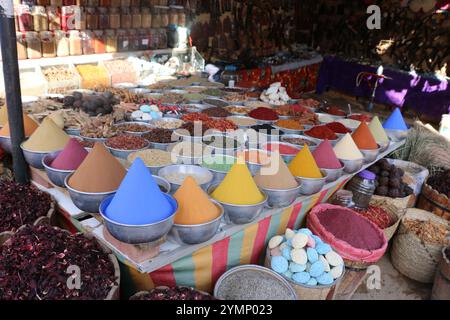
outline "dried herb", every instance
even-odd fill
[[[0,300],[90,300],[105,299],[115,283],[114,267],[108,256],[94,240],[89,240],[81,234],[73,235],[60,229],[46,225],[33,226],[27,225],[18,231],[7,243],[0,247]],[[70,275],[67,271],[69,266],[78,266],[80,269],[81,289],[70,289],[67,284]]]
[[[9,181],[0,181],[0,232],[9,231],[14,231],[24,224],[32,224],[39,218],[47,215],[51,207],[52,201],[51,197],[48,194],[41,191],[32,185],[24,185]]]
[[[215,300],[215,298],[209,295],[202,293],[191,288],[183,287],[175,287],[173,288],[157,288],[145,294],[140,295],[136,296],[130,298],[130,300]]]
[[[403,223],[407,229],[414,233],[423,241],[427,243],[442,245],[449,241],[447,238],[449,234],[445,225],[436,223],[430,220],[426,221],[418,220],[405,219]]]
[[[428,180],[427,184],[433,188],[435,190],[445,195],[450,198],[450,169],[443,171],[439,171],[432,175]]]

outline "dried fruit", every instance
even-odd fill
[[[215,298],[209,295],[202,293],[191,288],[181,287],[176,287],[172,288],[157,288],[147,293],[136,296],[130,298],[130,300],[215,300]]]

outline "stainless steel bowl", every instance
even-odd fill
[[[85,212],[94,213],[98,213],[100,205],[102,201],[109,197],[113,196],[117,190],[108,192],[100,193],[92,193],[82,192],[75,189],[69,186],[68,182],[73,173],[66,177],[64,184],[69,193],[71,199],[76,207]]]
[[[142,136],[148,133],[155,128],[151,125],[149,123],[145,122],[133,121],[135,122],[124,122],[114,125],[117,128],[119,128],[126,125],[139,125],[148,128],[148,130],[142,132],[124,131],[123,132],[123,133],[134,136]]]
[[[278,126],[274,124],[273,127],[286,134],[291,135],[298,135],[302,134],[303,130],[295,130],[282,127]]]
[[[241,129],[247,129],[258,124],[256,120],[252,118],[247,116],[238,115],[234,115],[226,118],[228,119],[226,120],[232,121],[234,123],[230,118],[247,119],[251,119],[249,120],[256,121],[252,124],[248,125],[238,125],[238,128]]]
[[[155,119],[150,121],[149,124],[151,127],[156,128],[163,128],[159,126],[157,126],[158,121],[159,122],[176,123],[180,123],[180,125],[178,128],[170,129],[168,130],[175,130],[182,126],[184,123],[185,122],[181,120],[176,118],[163,118],[161,119]]]
[[[96,142],[100,142],[102,143],[106,141],[108,139],[106,138],[94,138],[82,136],[80,134],[80,136],[83,140],[96,143]]]
[[[176,144],[179,142],[167,143],[162,143],[150,142],[150,149],[156,149],[164,151],[168,151],[171,146]]]
[[[158,175],[159,176],[167,180],[171,185],[171,194],[174,194],[181,186],[181,184],[177,184],[170,181],[167,177],[168,175],[175,174],[187,176],[187,175],[198,176],[204,176],[206,181],[205,183],[199,185],[203,190],[207,191],[209,186],[210,186],[213,179],[213,175],[208,169],[193,165],[172,165],[163,168],[159,170]]]
[[[261,120],[253,118],[251,119],[255,119],[257,121],[258,125],[262,125],[266,124],[271,125],[273,126],[277,120]]]
[[[215,185],[221,183],[227,174],[229,172],[225,172],[214,170],[205,166],[204,165],[208,158],[210,158],[211,157],[207,157],[207,159],[203,161],[202,166],[203,167],[206,169],[208,169],[213,175],[214,176],[212,181],[211,184],[211,185]],[[223,158],[226,158],[233,159],[232,163],[235,163],[236,161],[236,157],[232,156],[224,155],[223,154]],[[221,158],[222,156],[219,155],[218,157]]]
[[[171,230],[171,234],[177,243],[182,244],[190,245],[199,244],[207,241],[214,237],[218,231],[224,214],[224,209],[222,205],[216,201],[211,200],[220,210],[220,215],[215,219],[211,221],[201,224],[195,225],[186,225],[174,224]]]
[[[380,153],[382,153],[386,151],[389,147],[390,145],[390,141],[385,141],[387,142],[378,142],[378,143],[380,146]]]
[[[404,131],[400,130],[397,130],[385,129],[386,133],[391,140],[395,142],[401,141],[405,139],[407,137],[409,130]]]
[[[297,138],[309,141],[315,144],[313,146],[309,146],[310,151],[312,152],[317,148],[320,143],[320,140],[310,137],[302,135],[284,135],[282,136],[281,137],[281,142],[288,143],[290,142],[286,142],[286,139],[293,138]],[[298,145],[290,143],[291,144],[300,148],[301,150],[303,147],[303,145]]]
[[[50,153],[55,152],[55,151],[40,152],[32,151],[25,149],[23,146],[23,142],[20,146],[23,152],[26,162],[32,167],[38,169],[44,169],[44,167],[42,163],[43,158]]]
[[[156,223],[145,225],[127,225],[116,222],[108,218],[105,213],[106,209],[113,199],[113,195],[108,197],[102,201],[99,207],[99,212],[103,218],[104,225],[113,237],[122,242],[132,244],[143,244],[155,242],[167,235],[172,227],[175,214],[178,209],[178,205],[175,199],[169,195],[165,195],[173,207],[173,213],[168,218]],[[130,211],[123,214],[132,214]]]
[[[80,136],[81,129],[79,128],[65,128],[64,131],[69,135],[76,136]]]
[[[275,152],[273,151],[269,151],[268,149],[268,145],[271,144],[281,144],[289,146],[293,148],[297,149],[297,153],[301,151],[299,150],[303,149],[297,145],[292,144],[285,142],[268,142],[270,143],[266,143],[261,146],[262,149],[267,152]],[[297,154],[284,154],[279,152],[284,161],[288,164],[295,158]]]
[[[147,146],[143,148],[135,150],[124,150],[112,148],[107,145],[106,142],[104,143],[105,147],[109,150],[112,155],[118,158],[125,159],[127,159],[129,155],[133,154],[134,153],[148,149],[150,146],[150,142],[147,141]]]
[[[237,205],[224,203],[217,200],[223,207],[225,211],[224,217],[225,223],[230,224],[241,225],[250,223],[256,219],[260,215],[267,204],[268,200],[267,194],[261,191],[264,196],[264,200],[258,204],[248,205]],[[208,190],[208,194],[211,195],[218,186],[219,185],[212,185]]]
[[[180,131],[176,130],[174,132],[175,136],[177,136],[183,141],[185,141],[195,143],[200,143],[201,145],[203,138],[203,136],[195,136],[182,134]]]
[[[236,153],[244,148],[244,146],[236,139],[230,136],[225,135],[221,134],[216,134],[212,135],[205,135],[203,138],[202,143],[205,148],[205,150],[204,154],[209,154],[213,155],[215,154],[220,155],[224,155],[235,156]],[[226,138],[234,140],[240,145],[236,146],[238,147],[226,148],[227,146],[220,147],[212,146],[211,145],[206,143],[205,141],[211,141],[210,139],[214,138],[215,137],[222,138],[225,140]]]
[[[370,163],[375,161],[380,153],[381,148],[378,144],[378,148],[377,149],[369,150],[364,150],[362,149],[360,150],[364,157],[364,162],[366,163]]]
[[[327,176],[326,183],[333,182],[340,178],[343,175],[344,171],[344,165],[341,161],[342,167],[338,169],[333,169],[319,168],[323,171],[327,173]]]
[[[158,186],[163,187],[167,191],[163,193],[170,194],[171,188],[171,184],[165,179],[161,177],[156,175],[152,175],[152,176],[158,185]]]
[[[356,172],[360,170],[362,167],[364,163],[364,158],[361,159],[353,160],[338,159],[344,164],[344,172],[347,173],[351,174]]]
[[[61,152],[62,151],[58,151],[56,152],[50,153],[45,156],[42,160],[42,165],[44,168],[50,181],[57,186],[61,187],[65,187],[65,180],[68,175],[72,174],[75,170],[62,170],[53,168],[50,166],[53,161]]]
[[[6,136],[0,136],[0,146],[5,152],[10,153],[12,152],[12,147],[11,138]]]
[[[326,183],[328,177],[326,172],[322,170],[321,170],[323,177],[324,178],[313,178],[295,177],[301,186],[300,190],[300,194],[308,196],[308,195],[312,195],[317,193],[320,192],[323,187]]]
[[[261,164],[253,162],[250,160],[246,160],[246,163],[249,170],[253,176],[257,174],[259,171],[264,165],[265,164]],[[255,152],[263,152],[267,154],[269,156],[270,154],[271,153],[264,150],[253,148],[251,148],[247,150],[250,152],[254,151]]]
[[[272,208],[281,208],[290,206],[299,196],[300,194],[301,183],[299,183],[298,187],[290,189],[277,190],[260,187],[261,190],[267,194],[268,198],[268,206]]]

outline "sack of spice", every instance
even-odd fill
[[[402,220],[398,232],[394,239],[391,254],[391,260],[394,267],[401,273],[411,279],[424,283],[432,283],[434,278],[437,266],[441,257],[442,249],[450,243],[449,223],[433,214],[423,210],[413,208],[408,210]]]

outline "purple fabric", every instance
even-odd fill
[[[405,107],[416,110],[417,112],[428,115],[434,118],[440,118],[442,114],[450,113],[450,83],[430,76],[422,76],[418,75],[414,76],[406,72],[387,68],[385,68],[384,75],[393,79],[384,79],[380,80],[375,99],[375,103],[385,104],[402,108]],[[370,97],[374,82],[372,79],[370,87],[367,81],[363,80],[358,88],[356,84],[357,75],[361,72],[367,72],[376,73],[376,67],[367,66],[352,62],[349,62],[337,57],[327,56],[324,59],[319,72],[319,77],[316,90],[319,95],[329,88],[338,90],[350,95],[361,97]]]

